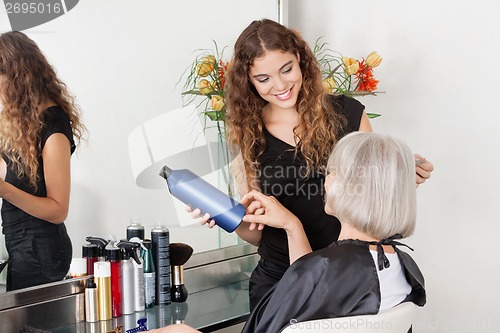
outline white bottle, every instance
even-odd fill
[[[121,250],[122,256],[122,292],[122,296],[123,314],[131,314],[135,312],[135,296],[134,292],[135,288],[134,267],[132,262],[134,259],[129,257],[130,255],[126,248]]]
[[[98,321],[98,304],[97,287],[95,283],[93,278],[89,278],[86,282],[85,295],[85,315],[86,321],[90,323]]]

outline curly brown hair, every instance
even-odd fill
[[[345,119],[341,114],[333,110],[332,102],[324,89],[319,65],[315,56],[303,38],[296,32],[272,20],[264,19],[252,22],[241,34],[235,43],[233,59],[227,78],[227,90],[225,96],[227,107],[226,133],[229,142],[238,146],[241,151],[246,174],[246,180],[250,189],[258,188],[256,180],[256,171],[259,167],[258,159],[265,149],[265,139],[263,133],[264,128],[262,110],[267,103],[259,94],[251,82],[249,74],[254,59],[263,57],[267,52],[277,50],[291,53],[299,56],[299,64],[302,74],[302,88],[298,96],[297,105],[297,111],[299,115],[299,125],[294,128],[294,134],[300,143],[296,147],[296,154],[299,150],[305,159],[308,175],[317,167],[323,167],[336,142],[340,138]]]
[[[44,106],[50,101],[55,103],[64,110],[69,117],[74,137],[78,143],[84,134],[85,127],[80,120],[80,111],[73,98],[69,93],[65,84],[58,78],[54,69],[49,63],[35,42],[22,33],[15,31],[0,35],[0,97],[3,108],[0,114],[0,151],[11,160],[18,177],[26,176],[31,184],[36,188],[37,174],[39,167],[38,157],[41,153],[40,133],[43,128]]]

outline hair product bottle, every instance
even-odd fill
[[[105,249],[106,261],[110,262],[111,272],[111,282],[112,304],[112,317],[118,317],[122,316],[123,312],[122,295],[123,286],[122,275],[122,270],[121,253],[120,249],[116,246],[114,242],[110,242]]]
[[[95,283],[93,278],[89,278],[86,282],[85,295],[85,317],[87,322],[98,322],[98,304],[97,287]]]
[[[150,308],[154,307],[155,303],[155,269],[152,254],[152,244],[150,240],[144,240],[143,243],[144,248],[143,249],[144,273],[144,280],[145,302],[145,308]]]
[[[129,250],[123,247],[121,247],[119,242],[118,247],[120,247],[122,260],[122,266],[121,264],[122,272],[122,294],[123,314],[131,314],[135,312],[134,293],[134,269],[131,256]]]
[[[98,320],[108,320],[112,318],[111,288],[111,266],[110,262],[103,261],[99,261],[94,264],[94,276],[97,288],[98,308]]]
[[[135,246],[133,249],[134,253],[131,255],[134,259],[133,263],[134,267],[134,294],[135,312],[145,311],[145,295],[144,266],[144,262],[143,258],[139,254],[140,249],[142,245],[142,241],[138,237],[134,237],[130,239],[130,243],[135,244]]]
[[[159,175],[166,179],[169,190],[171,194],[193,209],[199,208],[203,214],[208,212],[216,224],[228,232],[232,232],[239,226],[246,211],[245,207],[189,170],[185,169],[177,170],[173,170],[165,165]]]
[[[163,226],[157,226],[151,230],[152,248],[152,254],[154,263],[156,284],[155,295],[155,305],[166,305],[171,303],[170,284],[170,273],[169,234],[169,230]]]

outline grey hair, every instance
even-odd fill
[[[335,177],[326,194],[326,204],[342,223],[347,223],[357,229],[370,235],[376,239],[383,239],[399,233],[404,237],[409,237],[414,232],[416,220],[416,201],[415,160],[410,148],[402,141],[390,136],[373,133],[354,132],[345,136],[336,145],[328,161],[327,167],[328,173],[333,173]]]

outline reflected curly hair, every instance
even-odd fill
[[[43,121],[44,113],[43,105],[49,101],[52,101],[63,109],[69,117],[74,137],[78,143],[82,137],[86,127],[81,123],[79,110],[63,82],[58,78],[54,69],[49,63],[35,42],[20,32],[8,32],[0,35],[0,100],[3,107],[0,116],[0,151],[10,159],[18,177],[26,176],[31,184],[36,188],[37,174],[39,167],[38,157],[41,153],[41,145],[40,134],[44,125]]]
[[[308,176],[316,167],[324,167],[328,157],[335,144],[342,135],[341,131],[346,120],[343,116],[333,110],[332,102],[324,89],[319,65],[312,51],[302,37],[297,33],[272,20],[264,19],[252,22],[241,34],[235,43],[233,59],[227,78],[227,90],[225,96],[227,107],[226,133],[229,142],[239,147],[243,158],[247,183],[250,189],[258,188],[256,177],[259,166],[258,159],[265,150],[265,139],[263,133],[263,118],[262,111],[267,102],[260,96],[250,80],[249,72],[254,60],[263,57],[267,52],[277,50],[291,53],[299,56],[299,64],[302,74],[302,88],[299,94],[296,107],[299,115],[299,125],[294,128],[294,134],[296,142],[300,142],[296,147],[296,154],[299,150],[305,159]]]

